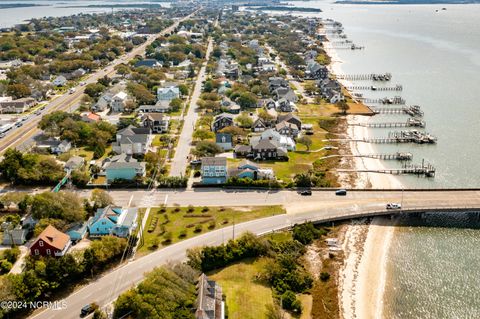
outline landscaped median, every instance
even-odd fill
[[[143,241],[141,241],[137,254],[143,255],[155,250],[194,236],[216,229],[252,220],[287,213],[283,207],[279,206],[269,206],[253,207],[249,206],[235,207],[181,207],[179,206],[151,208],[145,227],[143,234]]]

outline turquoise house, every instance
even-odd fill
[[[108,206],[107,207],[98,209],[95,215],[89,224],[88,228],[91,236],[95,237],[109,235],[115,235],[119,237],[128,237],[137,226],[137,220],[138,212],[137,208],[127,208]]]
[[[113,181],[117,179],[130,180],[134,180],[138,176],[145,176],[145,162],[111,162],[105,167],[105,171],[107,182]]]
[[[77,223],[71,227],[66,231],[66,233],[70,238],[72,242],[77,242],[83,239],[86,235],[88,230],[88,226],[91,220],[91,217],[88,221],[82,222]]]

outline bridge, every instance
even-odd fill
[[[348,191],[347,196],[335,196],[334,190],[313,191],[312,196],[300,196],[296,191],[238,190],[203,189],[196,191],[177,191],[173,190],[143,191],[131,190],[111,191],[112,196],[117,204],[123,205],[131,201],[141,208],[143,198],[150,198],[148,202],[186,205],[233,206],[282,205],[286,206],[287,214],[272,216],[235,225],[235,235],[248,231],[258,235],[289,228],[293,225],[307,221],[318,222],[327,222],[382,215],[391,215],[407,213],[458,211],[480,211],[480,189],[452,190],[384,190]],[[185,260],[187,250],[196,246],[217,245],[232,238],[233,229],[230,225],[180,242],[129,262],[103,276],[65,298],[67,308],[58,310],[48,309],[31,318],[77,318],[83,306],[94,301],[102,306],[113,301],[122,293],[140,282],[144,277],[144,273],[168,262],[177,262]],[[388,202],[402,203],[403,210],[385,210]],[[89,196],[89,191],[80,192],[82,196]]]

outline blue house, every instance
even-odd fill
[[[227,161],[225,157],[205,157],[201,159],[202,162],[201,166],[202,184],[222,184],[226,182],[227,178]]]
[[[174,86],[170,86],[168,87],[161,87],[157,89],[157,100],[160,101],[170,101],[176,98],[180,98],[180,92],[178,87]]]
[[[128,180],[133,181],[137,176],[141,177],[145,176],[145,168],[146,162],[110,162],[105,167],[105,171],[107,182],[113,181],[117,179]]]
[[[115,235],[119,237],[128,237],[137,226],[137,220],[138,212],[137,208],[127,208],[108,206],[107,207],[98,209],[95,215],[89,224],[88,228],[91,236]]]
[[[76,242],[81,240],[86,236],[88,229],[89,222],[91,221],[91,217],[88,221],[82,222],[77,223],[71,227],[66,231],[66,234],[71,237],[70,238],[72,242]]]

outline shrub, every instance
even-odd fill
[[[163,234],[164,241],[161,243],[166,244],[170,244],[172,241],[172,237],[173,237],[171,232],[165,232],[164,236]]]
[[[191,213],[194,212],[194,209],[193,205],[189,205],[187,211],[187,212]]]
[[[302,307],[301,303],[296,297],[295,293],[289,290],[282,294],[281,299],[281,305],[284,309],[292,311],[297,313],[301,313],[302,311]]]
[[[173,211],[176,212],[180,212],[181,210],[181,208],[179,207],[175,207]]]
[[[181,238],[185,238],[187,236],[187,232],[184,228],[184,230],[181,230],[178,237]]]
[[[224,225],[229,223],[229,221],[226,217],[222,222],[223,226]]]
[[[293,238],[298,241],[305,245],[307,245],[313,242],[313,240],[318,238],[320,234],[319,230],[315,228],[312,222],[308,222],[300,225],[295,225],[293,229]]]
[[[330,274],[327,272],[321,272],[320,277],[321,281],[325,282],[329,280],[330,278]]]
[[[209,211],[209,207],[204,206],[201,211],[202,211],[202,213],[208,212]]]
[[[194,231],[195,233],[199,233],[202,232],[203,226],[200,224],[199,224],[195,226]]]
[[[215,228],[216,226],[216,225],[215,221],[211,221],[208,225],[208,229],[210,229],[210,230]]]

